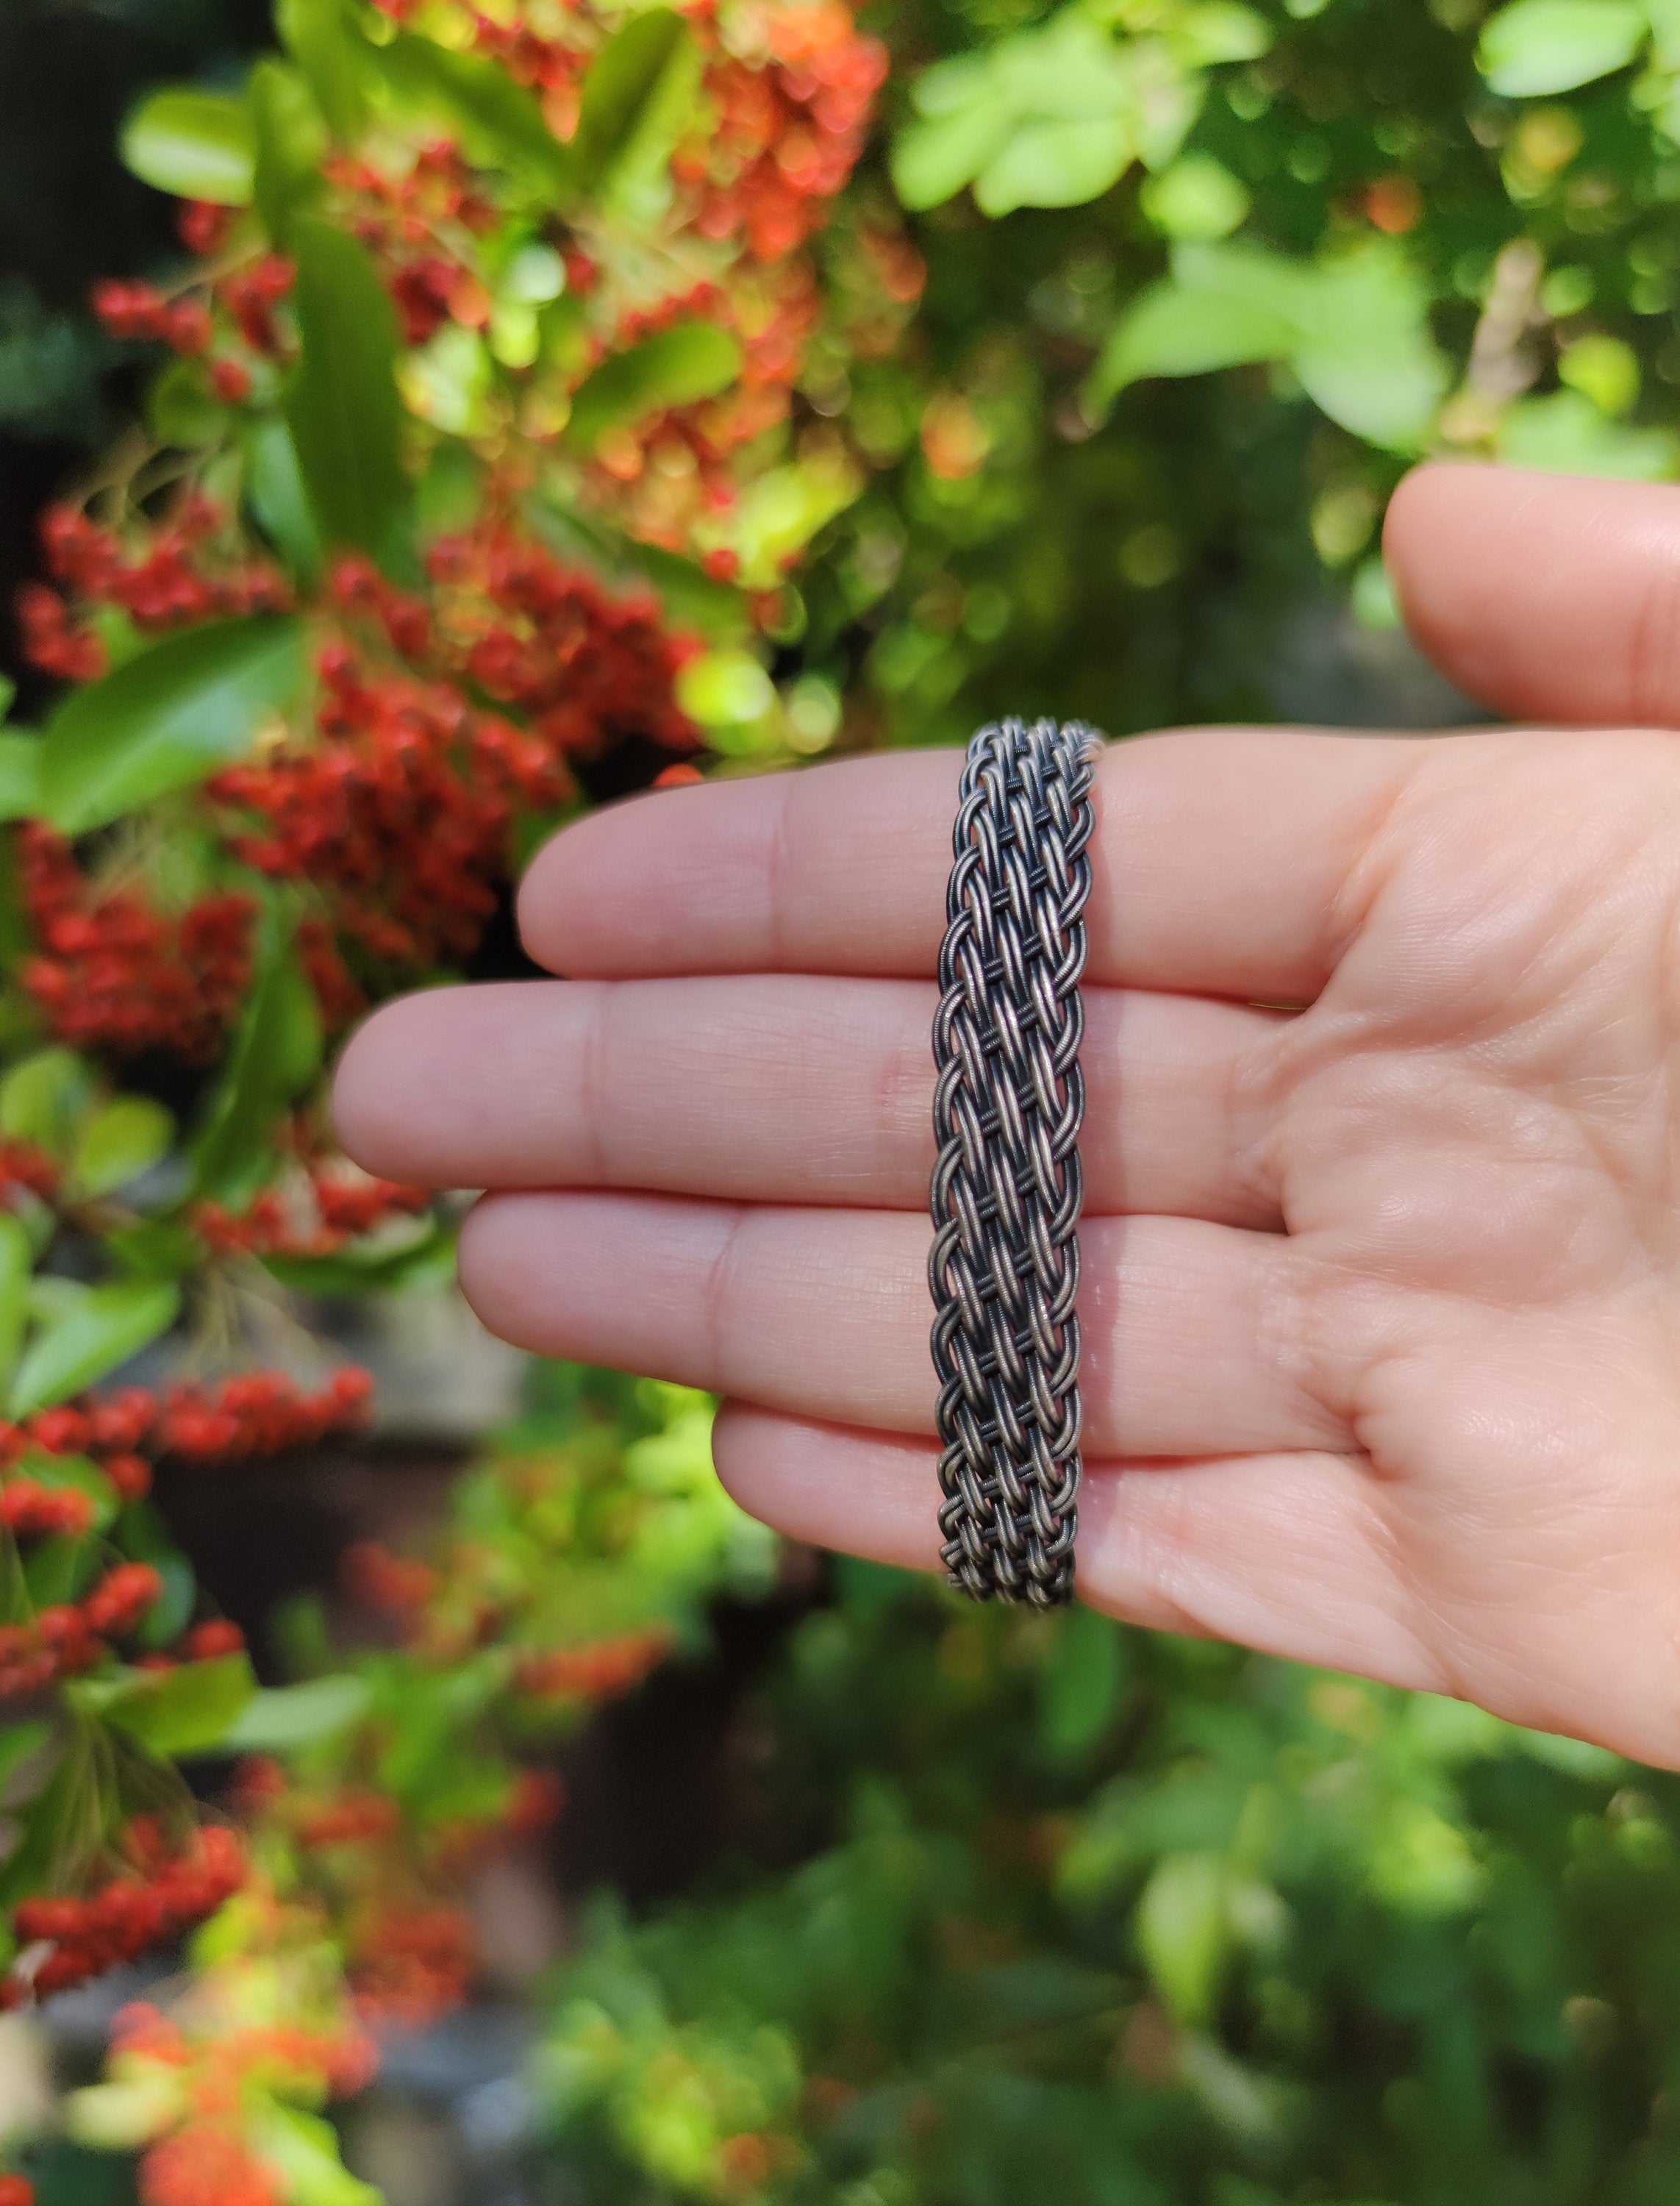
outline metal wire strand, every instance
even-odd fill
[[[1083,724],[1007,721],[980,730],[969,745],[956,814],[934,1032],[936,1163],[929,1200],[935,1231],[928,1275],[936,1311],[931,1348],[938,1380],[943,1557],[951,1583],[974,1597],[1051,1607],[1072,1598],[1080,1437],[1077,1221],[1083,1192],[1077,1144],[1085,1105],[1079,1058],[1083,1023],[1079,987],[1087,951],[1083,912],[1090,888],[1091,781],[1103,739]]]

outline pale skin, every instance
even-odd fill
[[[1103,1611],[1473,1700],[1505,1717],[1680,1767],[1680,492],[1438,466],[1409,478],[1391,508],[1386,547],[1414,634],[1463,688],[1529,727],[1423,740],[1222,728],[1138,738],[1106,754],[1098,779],[1089,936],[1081,1593]],[[486,1190],[462,1237],[462,1285],[487,1327],[531,1350],[670,1377],[723,1395],[714,1446],[722,1479],[745,1507],[795,1537],[920,1569],[938,1565],[926,1258],[933,985],[959,757],[926,751],[664,793],[584,819],[538,856],[521,895],[525,942],[557,981],[431,992],[388,1005],[350,1043],[337,1086],[342,1139],[370,1171],[409,1181]]]

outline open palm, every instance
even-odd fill
[[[1680,746],[1640,730],[1374,739],[1284,731],[1194,731],[1117,746],[1099,772],[1087,988],[1081,1593],[1115,1613],[1470,1697],[1518,1721],[1580,1732],[1654,1762],[1680,1762]],[[339,1077],[340,1129],[354,1155],[384,1174],[489,1190],[462,1236],[462,1284],[490,1327],[533,1349],[667,1375],[722,1392],[718,1469],[745,1505],[801,1537],[926,1567],[938,1546],[926,1284],[933,981],[959,760],[922,752],[677,792],[589,818],[556,839],[532,867],[521,911],[532,954],[569,980],[426,993],[386,1008],[353,1042]],[[1665,652],[1680,539],[1675,494],[1434,469],[1402,491],[1391,546],[1415,627],[1448,669],[1492,701],[1563,721],[1680,718]]]

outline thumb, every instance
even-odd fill
[[[1680,488],[1522,472],[1466,463],[1428,463],[1403,480],[1390,504],[1384,548],[1409,628],[1423,650],[1458,687],[1504,715],[1556,723],[1680,726]]]

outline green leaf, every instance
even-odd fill
[[[9,1210],[0,1211],[0,1381],[9,1380],[16,1363],[27,1319],[34,1255],[27,1229]]]
[[[87,1738],[73,1731],[51,1777],[22,1817],[23,1838],[0,1868],[0,1911],[9,1911],[21,1899],[38,1892],[72,1889],[84,1864],[104,1840],[115,1802],[103,1780],[104,1761],[93,1753]]]
[[[578,194],[576,168],[569,149],[555,138],[535,98],[514,80],[501,65],[485,57],[449,51],[420,36],[403,33],[373,51],[391,86],[411,100],[443,114],[461,129],[468,156],[492,166],[511,166],[556,206],[571,204]]]
[[[76,1130],[92,1101],[92,1082],[88,1066],[74,1052],[57,1046],[32,1053],[10,1068],[0,1082],[0,1133],[10,1139],[32,1143],[57,1156],[68,1156]]]
[[[155,1672],[136,1667],[119,1670],[114,1676],[78,1681],[66,1687],[68,1697],[83,1714],[98,1716],[161,1760],[201,1754],[222,1748],[241,1714],[255,1696],[258,1689],[248,1656],[241,1652],[200,1661],[184,1662],[171,1670]]]
[[[993,158],[1008,140],[1014,119],[1009,105],[1001,98],[986,98],[955,110],[932,115],[909,125],[897,135],[891,148],[890,166],[892,182],[903,205],[913,211],[925,211],[948,201]]]
[[[104,1195],[128,1183],[167,1155],[174,1136],[174,1122],[168,1110],[146,1097],[131,1096],[116,1099],[96,1112],[83,1124],[72,1156],[72,1174],[78,1190],[89,1195]]]
[[[1290,356],[1292,367],[1309,395],[1326,414],[1353,434],[1384,449],[1413,452],[1424,445],[1449,380],[1447,364],[1435,347],[1428,328],[1428,290],[1401,248],[1389,240],[1376,240],[1322,262],[1303,295],[1301,336]]]
[[[343,0],[276,0],[275,23],[282,41],[301,72],[335,140],[343,145],[355,141],[366,120],[366,79],[372,50],[351,24]]]
[[[328,146],[328,132],[320,110],[301,74],[280,61],[265,57],[254,66],[246,88],[253,140],[253,200],[259,218],[273,244],[283,247],[289,243],[293,220],[319,194],[323,183],[320,165]]]
[[[1022,206],[1061,207],[1086,203],[1110,188],[1137,155],[1140,142],[1130,115],[1118,114],[1093,119],[1036,122],[1016,132],[976,178],[974,197],[981,212],[995,218]]]
[[[1141,1897],[1136,1917],[1138,1943],[1151,1975],[1177,2018],[1190,2025],[1206,2021],[1211,2011],[1230,1947],[1228,1871],[1222,1857],[1209,1851],[1170,1855],[1157,1866]]]
[[[1135,381],[1153,378],[1185,376],[1286,355],[1296,338],[1295,325],[1283,313],[1257,299],[1213,289],[1184,289],[1166,282],[1146,291],[1116,324],[1086,385],[1087,401],[1099,408]]]
[[[1524,400],[1509,408],[1500,424],[1496,441],[1498,458],[1507,465],[1537,471],[1629,480],[1668,481],[1680,474],[1680,439],[1663,427],[1638,428],[1610,420],[1582,392],[1565,389],[1540,398]]]
[[[295,299],[302,354],[286,398],[286,414],[305,491],[323,542],[360,548],[392,572],[405,572],[412,556],[407,546],[412,499],[401,458],[402,408],[395,373],[397,329],[391,303],[366,247],[344,233],[310,217],[295,224],[292,249],[297,270]]]
[[[222,1743],[229,1753],[281,1753],[333,1736],[360,1719],[369,1705],[369,1690],[360,1678],[335,1674],[283,1688],[259,1690],[246,1705]]]
[[[589,451],[608,427],[640,419],[651,413],[698,402],[727,388],[740,373],[742,354],[736,337],[715,325],[697,320],[678,324],[607,360],[587,379],[575,396],[567,433],[571,442]]]
[[[1171,238],[1201,241],[1225,236],[1245,219],[1250,206],[1248,192],[1230,171],[1210,156],[1192,152],[1145,182],[1139,194],[1142,212],[1153,226]]]
[[[263,1259],[265,1270],[282,1285],[296,1292],[319,1296],[352,1296],[372,1291],[402,1292],[449,1285],[454,1276],[456,1237],[434,1217],[415,1237],[393,1248],[347,1249],[330,1255],[295,1257],[275,1255]]]
[[[305,488],[295,445],[286,422],[277,416],[258,421],[248,432],[245,443],[247,502],[258,523],[295,578],[307,588],[319,579],[324,562],[321,542]]]
[[[1236,0],[1204,0],[1204,4],[1189,6],[1169,21],[1168,33],[1176,51],[1189,67],[1198,69],[1224,63],[1256,59],[1268,51],[1272,43],[1272,29],[1261,15]]]
[[[0,1731],[0,1791],[3,1789],[25,1761],[39,1752],[51,1740],[52,1727],[47,1720],[38,1720],[9,1725]]]
[[[297,962],[288,930],[277,911],[268,910],[259,931],[254,976],[225,1065],[207,1101],[200,1124],[189,1148],[194,1191],[237,1207],[271,1176],[276,1161],[269,1137],[278,1118],[313,1081],[320,1064],[322,1040],[317,999]]]
[[[1165,49],[1153,50],[1167,75],[1154,72],[1144,99],[1134,49],[1121,45],[1077,5],[1064,8],[1047,23],[1002,40],[981,54],[958,56],[924,73],[913,91],[922,120],[903,133],[891,155],[894,182],[907,206],[935,206],[971,180],[982,211],[997,216],[1022,206],[1064,206],[1099,196],[1147,148],[1152,158],[1169,158],[1196,110],[1194,85],[1182,82]]]
[[[678,676],[675,691],[681,708],[704,727],[726,727],[748,724],[761,719],[777,704],[775,688],[758,659],[743,649],[726,648],[701,653],[686,663]]]
[[[1637,53],[1647,27],[1645,11],[1632,0],[1517,0],[1490,18],[1483,27],[1477,51],[1477,65],[1492,91],[1506,97],[1519,98],[1558,93],[1596,80],[1625,66]]]
[[[42,745],[40,737],[21,732],[0,732],[0,822],[30,816],[39,808]]]
[[[301,686],[304,667],[302,624],[292,615],[265,615],[195,628],[154,644],[97,683],[70,695],[45,731],[41,765],[42,810],[64,834],[82,834],[172,790],[192,785],[245,753],[259,724],[291,704]]]
[[[354,2176],[344,2166],[339,2154],[337,2133],[325,2119],[282,2105],[266,2098],[249,2120],[247,2133],[255,2156],[280,2175],[282,2194],[295,2206],[384,2206],[380,2191]]]
[[[1116,1622],[1081,1604],[1068,1609],[1057,1624],[1052,1650],[1042,1678],[1040,1701],[1040,1732],[1052,1758],[1061,1763],[1077,1762],[1102,1740],[1120,1709],[1125,1685],[1125,1641]]]
[[[81,1537],[50,1537],[36,1542],[23,1567],[29,1609],[35,1611],[79,1599],[92,1583],[102,1564],[102,1542],[95,1533]]]
[[[51,1321],[38,1327],[25,1350],[11,1387],[7,1414],[15,1420],[62,1402],[87,1388],[148,1345],[173,1323],[182,1305],[180,1291],[173,1283],[134,1279],[83,1288]]]
[[[580,189],[598,195],[623,172],[662,166],[688,116],[699,79],[699,52],[687,24],[670,9],[656,7],[629,17],[595,58],[584,80],[578,124],[570,148]]]
[[[123,123],[120,143],[124,164],[144,182],[175,196],[231,206],[248,204],[253,190],[253,142],[249,119],[241,103],[225,96],[192,88],[161,90],[141,102]]]
[[[129,1273],[149,1278],[179,1278],[204,1262],[205,1245],[190,1229],[174,1219],[146,1219],[109,1231],[103,1236],[103,1245],[115,1263]]]

